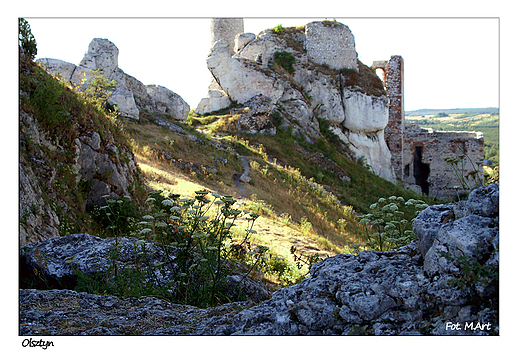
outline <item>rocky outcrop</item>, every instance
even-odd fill
[[[320,137],[317,118],[328,119],[331,123],[331,129],[348,146],[358,160],[362,157],[374,173],[390,181],[395,181],[395,175],[390,162],[391,154],[384,140],[384,129],[388,122],[388,100],[382,84],[375,74],[358,61],[353,35],[348,27],[336,21],[309,22],[304,28],[293,28],[278,35],[269,29],[256,36],[248,32],[236,35],[234,49],[227,40],[215,41],[207,60],[208,68],[216,81],[210,97],[203,99],[195,112],[199,114],[209,113],[213,109],[222,109],[227,100],[255,110],[251,104],[257,101],[259,96],[270,103],[259,114],[250,113],[238,122],[240,131],[254,133],[274,133],[278,127],[289,127],[312,141]],[[281,68],[284,64],[274,57],[280,53],[285,53],[286,58],[294,58],[293,73]],[[274,127],[273,118],[276,114],[284,120]],[[376,80],[380,85],[371,86]]]
[[[105,204],[104,194],[113,197],[131,196],[131,192],[140,182],[141,178],[134,156],[128,146],[118,143],[108,130],[104,132],[103,137],[96,131],[85,130],[75,140],[70,154],[74,156],[70,162],[54,159],[56,153],[64,153],[64,147],[49,137],[49,132],[43,129],[32,114],[21,110],[20,115],[20,200],[20,240],[21,244],[53,238],[59,236],[60,216],[69,213],[75,213],[71,207],[76,207],[80,210],[97,205],[101,206]],[[74,200],[80,204],[72,206],[58,195],[63,194],[59,172],[65,172],[71,177],[68,183],[75,185],[74,195],[85,192],[85,198]],[[60,215],[56,213],[60,210]]]
[[[277,291],[270,300],[242,312],[236,316],[229,330],[234,334],[270,335],[335,334],[409,335],[424,334],[451,335],[498,334],[498,266],[498,185],[494,184],[472,192],[467,203],[453,204],[429,207],[420,214],[414,223],[414,232],[419,239],[396,251],[383,252],[365,251],[356,256],[350,255],[337,255],[313,266],[309,277],[300,284]],[[466,257],[475,268],[481,266],[489,270],[488,274],[479,273],[480,277],[470,269],[464,268]]]
[[[229,43],[224,41],[217,41],[214,46],[207,60],[208,68],[219,84],[224,90],[230,98],[240,104],[245,102],[258,95],[262,95],[275,102],[282,97],[284,92],[282,80],[269,72],[264,72],[256,69],[255,63],[243,58],[237,57],[232,57],[230,53]]]
[[[216,82],[213,82],[208,89],[208,93],[207,97],[201,99],[195,111],[198,114],[202,115],[220,110],[229,107],[232,103],[232,102],[224,91],[220,87]]]
[[[137,166],[134,155],[127,148],[102,140],[96,130],[75,140],[76,150],[75,166],[78,171],[77,180],[83,179],[88,181],[92,188],[88,195],[86,205],[87,207],[95,205],[101,206],[107,204],[102,196],[107,195],[114,197],[130,196],[128,190],[134,187],[139,177]],[[103,141],[104,144],[104,149],[101,149]]]
[[[473,191],[469,196],[467,201],[463,201],[456,204],[436,205],[425,210],[414,220],[414,231],[419,240],[421,253],[424,258],[424,269],[429,276],[454,274],[459,271],[455,263],[442,254],[447,253],[454,257],[463,257],[490,268],[498,266],[499,220],[499,184],[491,184]]]
[[[242,302],[210,309],[212,313],[226,311],[224,316],[215,316],[207,320],[199,319],[190,331],[181,325],[183,316],[190,323],[197,309],[178,306],[154,299],[125,299],[108,296],[96,296],[68,291],[48,291],[20,290],[21,312],[21,334],[28,335],[40,332],[47,334],[64,334],[57,321],[58,316],[76,324],[80,318],[90,324],[82,330],[77,326],[72,334],[162,334],[167,335],[188,334],[211,335],[498,335],[498,185],[491,185],[472,192],[467,202],[430,207],[421,212],[414,223],[414,231],[419,239],[395,251],[364,251],[356,255],[337,255],[314,265],[309,276],[299,284],[277,290],[270,299],[241,311],[233,310],[238,305],[250,306]],[[162,328],[150,327],[141,330],[142,322],[135,313],[151,302],[161,308]],[[116,319],[119,323],[116,327],[110,319],[115,317],[114,308],[124,309],[126,320]],[[56,306],[42,308],[35,303],[50,303],[52,298]],[[75,302],[74,310],[66,310]]]
[[[20,175],[19,196],[19,239],[21,244],[41,241],[78,230],[84,223],[79,221],[92,206],[105,204],[104,194],[116,197],[130,196],[133,198],[143,183],[135,158],[127,141],[116,125],[105,116],[86,107],[80,101],[75,99],[73,92],[59,84],[46,72],[37,68],[34,63],[22,62],[21,78],[25,82],[38,82],[38,85],[20,85],[19,138],[19,171]],[[59,117],[51,110],[59,106]],[[52,87],[46,91],[42,87]],[[42,97],[39,101],[34,97]]]
[[[174,304],[167,301],[151,297],[133,298],[122,298],[109,295],[98,295],[86,293],[80,293],[70,290],[51,290],[43,291],[32,289],[20,289],[20,309],[22,313],[19,334],[23,336],[58,335],[80,335],[84,336],[97,335],[155,335],[213,335],[224,334],[224,330],[236,314],[245,308],[252,306],[253,302],[236,302],[203,309],[188,305]],[[54,306],[59,302],[59,307]]]
[[[171,266],[160,266],[156,264],[169,264],[174,262],[178,252],[174,246],[161,246],[154,242],[148,241],[141,241],[137,238],[125,237],[113,238],[101,238],[87,234],[72,234],[65,236],[22,246],[20,252],[21,259],[20,271],[26,287],[28,282],[34,286],[62,289],[74,289],[78,283],[78,273],[93,278],[110,278],[111,268],[115,265],[120,272],[128,268],[136,268],[142,264],[148,263],[152,271],[145,271],[144,282],[152,282],[155,286],[175,289],[170,280],[177,268],[175,264]],[[249,300],[257,302],[270,298],[270,291],[262,282],[246,277],[242,273],[232,272],[226,279],[226,289],[230,298],[238,299],[239,295],[235,292],[237,288],[241,289]],[[118,253],[117,259],[113,262],[109,256],[117,244]]]
[[[53,74],[59,73],[62,78],[83,89],[93,77],[92,70],[99,70],[104,77],[117,83],[108,102],[113,105],[117,105],[120,115],[134,119],[139,119],[140,112],[147,111],[157,114],[165,114],[176,120],[185,120],[190,110],[189,106],[179,95],[164,87],[155,85],[145,85],[133,77],[122,71],[118,66],[118,59],[119,51],[115,44],[106,39],[94,38],[89,45],[87,53],[77,66],[60,60],[44,58],[37,60]],[[82,84],[83,78],[87,81]]]

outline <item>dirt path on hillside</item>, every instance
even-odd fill
[[[247,156],[240,156],[244,170],[243,174],[242,175],[236,174],[233,179],[234,183],[237,188],[239,192],[239,195],[243,198],[247,198],[247,192],[244,183],[247,178],[249,178],[249,173],[250,169],[249,164],[249,160]]]

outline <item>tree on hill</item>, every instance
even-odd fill
[[[25,56],[29,57],[32,61],[36,57],[37,51],[37,46],[36,41],[31,31],[29,23],[23,18],[19,18],[19,45],[23,52]]]

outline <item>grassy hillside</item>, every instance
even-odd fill
[[[423,110],[411,112],[407,112],[406,121],[418,123],[421,127],[430,128],[440,131],[478,131],[484,133],[484,158],[493,162],[498,166],[499,164],[499,116],[496,108],[478,108],[474,109],[461,109],[454,113],[449,110]]]
[[[35,187],[43,204],[39,206],[33,204],[29,213],[21,214],[20,222],[24,224],[31,215],[42,217],[45,225],[53,223],[43,217],[45,208],[49,208],[58,216],[57,227],[60,235],[93,231],[91,218],[86,209],[87,195],[92,188],[88,181],[78,176],[76,160],[78,151],[76,141],[81,136],[94,131],[98,132],[101,138],[117,146],[117,152],[110,153],[106,147],[101,145],[98,151],[105,153],[116,163],[119,157],[124,158],[122,152],[131,151],[128,136],[122,129],[114,113],[108,112],[97,104],[97,101],[78,93],[74,88],[51,75],[43,68],[25,57],[21,57],[19,69],[20,109],[20,163],[25,172],[33,176]],[[137,202],[145,196],[143,181],[139,180],[127,190]],[[23,115],[31,118],[31,123],[24,122]]]

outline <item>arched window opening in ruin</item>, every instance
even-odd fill
[[[375,71],[377,75],[383,82],[384,84],[386,80],[386,74],[384,70],[380,68],[377,68]]]
[[[416,185],[420,186],[423,193],[427,195],[429,194],[429,184],[427,180],[429,176],[430,170],[430,165],[422,162],[423,146],[416,146],[414,156],[414,170],[413,172],[415,180]]]

